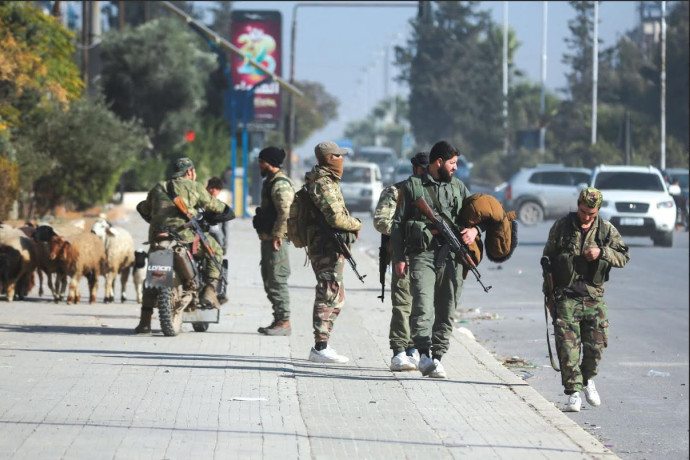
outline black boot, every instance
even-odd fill
[[[151,319],[153,311],[152,308],[142,307],[141,309],[141,313],[139,325],[134,329],[134,334],[146,334],[151,335]]]

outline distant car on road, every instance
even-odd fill
[[[354,160],[360,162],[371,162],[377,164],[381,172],[382,180],[385,186],[393,183],[393,174],[398,158],[396,151],[389,147],[369,146],[355,148]]]
[[[347,208],[351,211],[367,211],[373,214],[380,195],[383,189],[383,185],[379,168],[375,163],[363,162],[348,162],[344,164],[343,176],[340,182],[340,186]]]
[[[504,196],[503,204],[506,210],[515,210],[518,218],[524,225],[535,225],[546,218],[559,217],[577,209],[577,197],[582,187],[589,183],[591,170],[587,168],[566,167],[562,165],[549,164],[530,168],[522,168],[512,176],[503,190]]]
[[[601,165],[594,169],[592,175],[592,186],[600,190],[604,198],[599,213],[604,219],[610,221],[622,235],[651,237],[655,246],[671,247],[673,243],[673,232],[676,220],[676,206],[661,173],[657,168],[650,166],[617,166]]]

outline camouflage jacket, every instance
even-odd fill
[[[470,195],[464,183],[453,176],[450,182],[437,181],[427,172],[420,176],[412,176],[402,183],[399,193],[398,202],[391,229],[392,261],[396,263],[405,261],[406,252],[408,244],[406,232],[407,223],[415,221],[430,229],[432,225],[412,204],[414,194],[412,181],[414,177],[418,177],[421,181],[425,199],[430,207],[437,213],[442,211],[457,225],[461,226],[460,213],[464,199]],[[431,193],[435,194],[443,210],[436,209],[435,204],[430,195]]]
[[[396,210],[399,193],[399,188],[403,182],[387,186],[381,193],[374,213],[373,222],[375,229],[382,234],[390,236],[393,222],[393,218]]]
[[[566,253],[581,256],[588,247],[597,246],[601,248],[600,260],[606,261],[611,267],[623,268],[630,259],[629,251],[617,229],[608,221],[600,217],[596,218],[589,230],[585,233],[581,230],[575,212],[557,220],[550,229],[549,236],[543,251],[543,256],[548,256],[553,263],[557,255]],[[579,277],[577,275],[573,285],[577,283],[583,284],[590,297],[594,298],[604,296],[604,284],[595,286]],[[600,245],[597,241],[598,234],[604,235]],[[546,292],[546,286],[544,282],[543,292]],[[603,226],[600,233],[599,226]]]
[[[272,240],[278,238],[285,238],[287,233],[287,220],[289,213],[290,207],[294,199],[295,193],[292,183],[285,173],[281,169],[273,175],[265,178],[262,186],[260,207],[263,209],[268,209],[272,207],[275,211],[275,222],[271,233],[259,233],[259,238],[263,241]]]
[[[356,232],[361,229],[362,223],[359,219],[351,216],[345,205],[344,199],[339,184],[340,179],[327,169],[316,164],[310,172],[305,175],[305,181],[310,197],[318,210],[320,210],[329,226],[335,230],[350,232]],[[320,228],[316,220],[308,222],[307,233],[310,248],[319,240],[320,232]],[[355,239],[351,237],[350,242]]]
[[[149,223],[149,241],[153,240],[154,234],[164,228],[171,228],[177,231],[186,242],[192,242],[194,238],[194,233],[192,229],[177,230],[187,222],[186,218],[178,209],[167,194],[166,188],[167,180],[155,185],[149,192],[146,199],[138,204],[136,208],[143,219]],[[196,215],[198,208],[215,213],[222,213],[226,205],[221,201],[211,196],[205,188],[197,182],[180,177],[172,179],[174,193],[181,197],[191,213]]]

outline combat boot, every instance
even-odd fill
[[[257,330],[259,333],[264,334],[267,332],[265,331],[271,328],[275,325],[277,321],[275,320],[273,320],[271,324],[269,326],[263,327],[259,327]]]
[[[219,279],[213,278],[209,279],[206,285],[201,292],[200,298],[200,302],[204,307],[209,308],[213,308],[220,309],[220,304],[216,295],[216,291],[218,286]]]
[[[289,320],[278,320],[270,327],[263,330],[262,333],[269,336],[287,336],[291,335],[291,326]]]
[[[139,325],[134,329],[134,334],[151,334],[151,318],[154,311],[150,308],[146,307],[142,307],[141,312]]]

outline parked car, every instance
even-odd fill
[[[676,220],[676,206],[660,171],[656,167],[628,166],[616,166],[602,165],[595,168],[592,174],[592,186],[600,190],[604,197],[599,213],[603,218],[610,221],[622,235],[651,237],[655,246],[671,247],[673,242],[673,232]]]
[[[354,160],[361,162],[371,162],[377,164],[381,172],[383,184],[388,185],[394,183],[393,178],[394,169],[398,159],[396,151],[389,147],[367,146],[363,147],[360,147],[355,150]]]
[[[562,165],[540,165],[532,168],[522,168],[512,176],[504,190],[503,206],[508,210],[515,210],[518,218],[524,225],[530,226],[535,225],[546,218],[559,217],[577,209],[577,198],[581,189],[589,183],[591,170],[587,168],[566,167]]]
[[[346,162],[344,166],[343,174],[340,185],[347,208],[351,211],[369,211],[373,214],[380,195],[383,188],[380,169],[375,163],[361,162]]]
[[[681,188],[683,198],[686,200],[688,199],[689,185],[689,170],[686,168],[668,168],[662,172],[669,178],[669,183],[674,181],[674,179],[678,179],[680,188]]]

